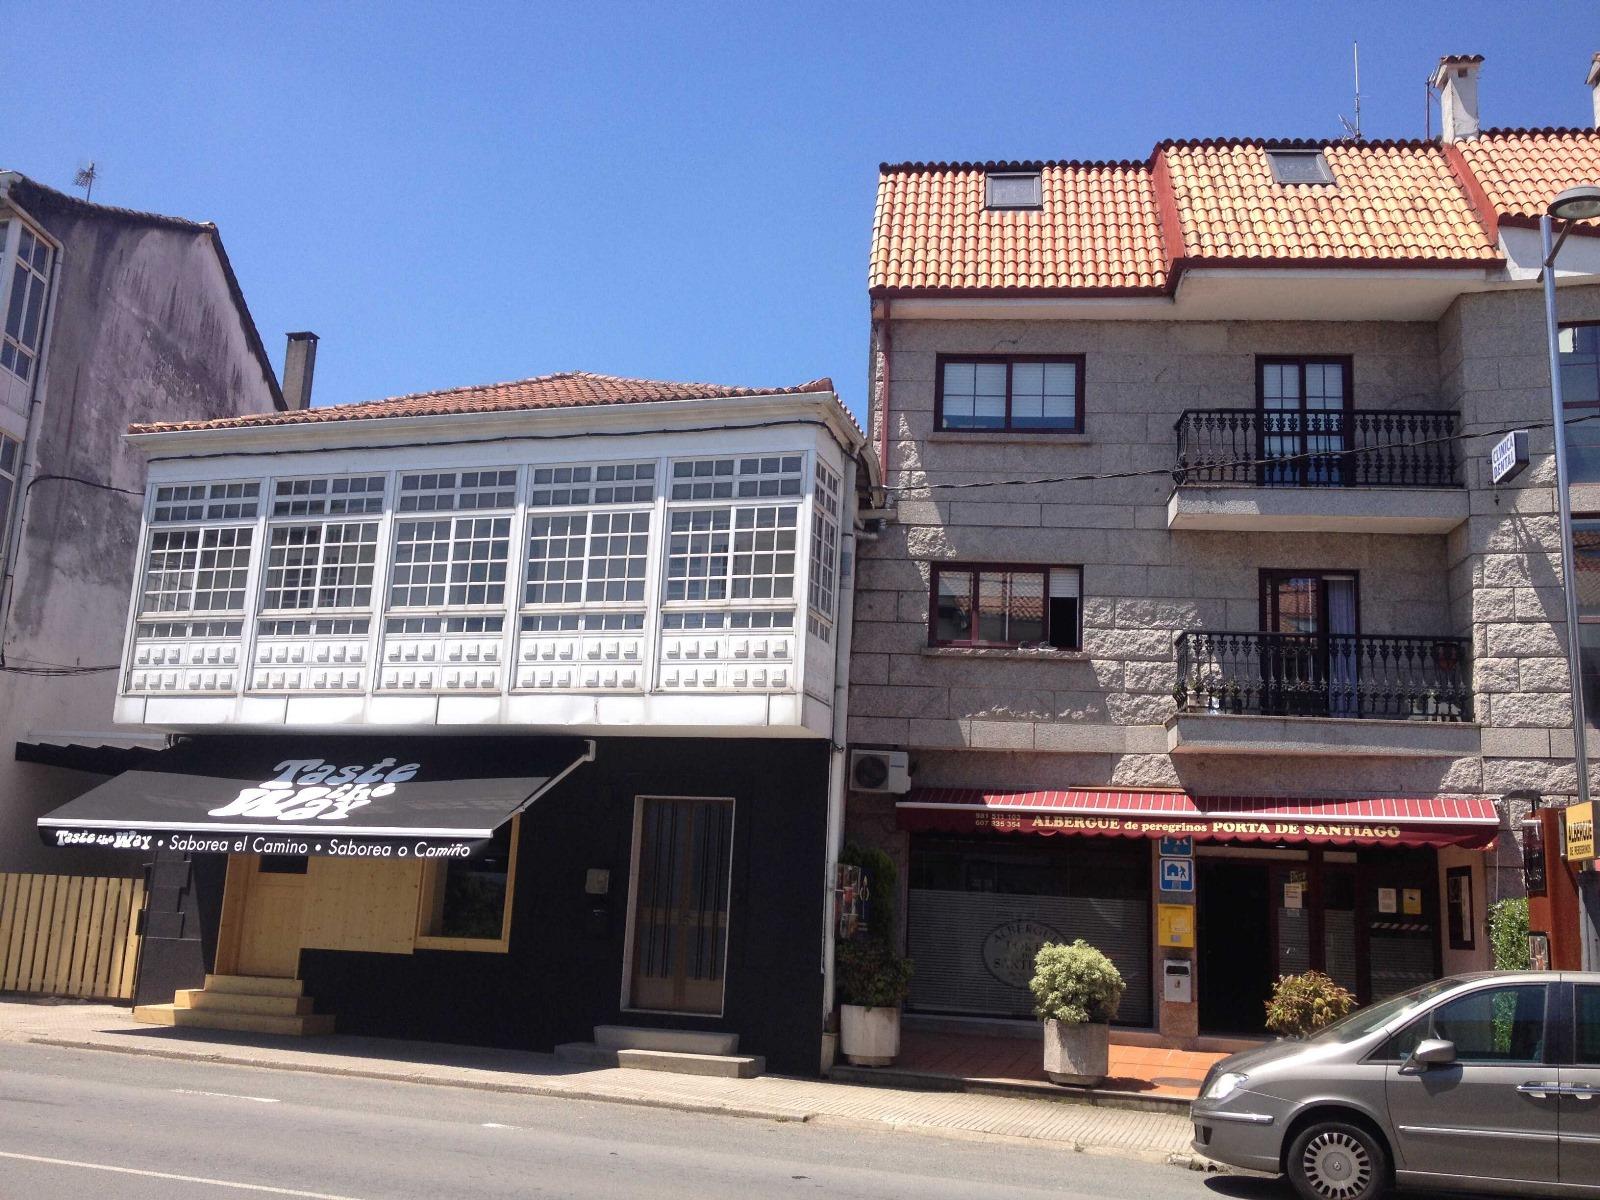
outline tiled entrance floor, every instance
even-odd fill
[[[895,1070],[947,1075],[974,1080],[1049,1083],[1042,1066],[1042,1041],[1031,1038],[905,1029],[902,1033],[901,1052],[895,1063]],[[1193,1099],[1209,1066],[1226,1056],[1221,1053],[1176,1050],[1112,1043],[1109,1058],[1110,1076],[1102,1087],[1109,1090]]]

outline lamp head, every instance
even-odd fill
[[[1600,217],[1600,185],[1582,185],[1563,190],[1550,202],[1547,212],[1554,218],[1564,220],[1578,220]]]

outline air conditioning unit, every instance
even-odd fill
[[[850,773],[851,788],[856,791],[902,794],[910,790],[910,776],[908,755],[903,751],[855,750],[851,752]]]

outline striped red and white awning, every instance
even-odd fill
[[[984,831],[1126,837],[1190,836],[1203,841],[1225,840],[1301,844],[1454,846],[1482,848],[1492,844],[1500,822],[1492,800],[1477,796],[1320,798],[1270,797],[1195,797],[1178,790],[1073,789],[1029,792],[1009,792],[946,788],[922,788],[911,791],[897,803],[900,826],[912,830],[955,832]]]

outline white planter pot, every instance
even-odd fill
[[[1044,1024],[1044,1069],[1050,1079],[1057,1084],[1093,1086],[1102,1082],[1108,1074],[1109,1044],[1109,1024],[1068,1024],[1048,1019]]]
[[[898,1007],[866,1007],[846,1004],[841,1006],[840,1050],[851,1065],[878,1067],[890,1065],[898,1054],[900,1033],[900,1013]]]

